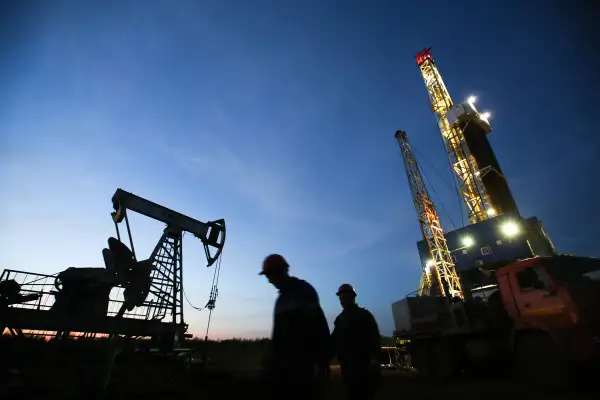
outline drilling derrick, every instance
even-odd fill
[[[463,291],[451,257],[435,206],[430,197],[420,172],[419,166],[412,152],[405,132],[398,130],[395,135],[400,147],[414,203],[417,213],[423,238],[427,242],[433,265],[425,265],[422,275],[418,295],[429,295],[436,290],[443,296],[458,297],[463,298]]]
[[[480,222],[487,219],[490,213],[489,199],[484,186],[478,174],[479,168],[466,143],[462,129],[458,126],[450,124],[447,117],[448,111],[453,107],[453,103],[434,61],[430,53],[431,48],[417,53],[416,60],[422,74],[430,99],[433,111],[436,116],[452,168],[456,176],[460,194],[466,206],[468,219],[472,223]]]

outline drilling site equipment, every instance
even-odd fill
[[[395,135],[398,142],[403,159],[408,180],[411,190],[413,201],[417,214],[423,239],[427,242],[432,261],[430,265],[425,265],[418,291],[418,295],[429,295],[435,287],[434,278],[437,283],[437,292],[443,296],[447,294],[451,297],[463,298],[462,288],[452,260],[435,206],[430,197],[421,174],[419,166],[413,154],[405,131],[398,130]]]
[[[524,219],[520,215],[509,186],[488,140],[487,135],[491,130],[488,113],[479,114],[474,104],[476,100],[472,95],[465,103],[454,104],[429,49],[418,52],[415,58],[429,95],[433,111],[436,116],[451,167],[456,177],[457,188],[460,192],[471,225],[444,234],[456,269],[463,282],[463,287],[467,284],[467,296],[474,283],[484,287],[488,282],[479,274],[474,274],[468,270],[481,267],[496,268],[506,264],[516,259],[540,255],[550,255],[555,254],[554,246],[539,221],[535,218]],[[429,255],[429,243],[425,239],[417,244],[423,267],[433,262]]]
[[[422,291],[416,296],[409,296],[391,305],[396,329],[394,335],[401,348],[408,353],[413,367],[422,374],[433,377],[448,377],[463,372],[475,372],[485,375],[495,375],[503,370],[516,370],[523,379],[560,385],[568,381],[568,371],[578,368],[600,368],[600,259],[559,255],[537,219],[521,217],[485,135],[490,130],[488,121],[477,113],[472,100],[454,107],[428,49],[417,54],[417,62],[423,75],[457,181],[472,224],[445,234],[440,225],[438,230],[443,236],[442,252],[447,250],[464,297],[450,297],[443,291]],[[411,190],[423,232],[423,203],[435,211],[424,184],[403,132],[397,132]],[[436,254],[431,251],[438,246],[425,237],[418,244],[423,271],[420,288],[427,279],[426,266],[435,263]],[[488,175],[502,178],[502,185],[496,178],[481,182]]]
[[[471,223],[480,222],[490,217],[507,213],[518,216],[519,212],[515,201],[509,188],[508,183],[496,158],[487,136],[491,131],[489,120],[489,113],[480,114],[474,105],[476,98],[472,96],[465,102],[460,104],[454,104],[446,87],[429,48],[418,53],[416,59],[428,92],[433,110],[437,118],[442,137],[459,184],[459,188],[468,213],[468,218]]]
[[[436,117],[453,171],[456,177],[461,197],[466,207],[468,220],[472,223],[483,221],[488,217],[488,210],[491,206],[484,186],[476,172],[479,170],[477,162],[466,145],[463,133],[459,126],[449,124],[447,115],[454,105],[430,52],[430,48],[417,54],[416,59],[428,92],[432,109]]]
[[[183,279],[182,236],[185,231],[201,240],[209,267],[216,263],[215,273],[217,277],[226,234],[225,221],[221,219],[210,222],[202,222],[117,188],[112,198],[112,217],[117,237],[108,238],[108,247],[102,251],[105,266],[101,268],[69,268],[57,274],[51,275],[5,269],[0,277],[0,300],[2,304],[0,327],[3,331],[7,328],[14,335],[22,335],[26,332],[34,334],[65,336],[75,333],[91,336],[99,334],[152,337],[162,345],[171,348],[185,338],[188,327],[184,320],[183,307]],[[135,212],[165,224],[165,228],[149,258],[138,260],[135,250],[127,211]],[[207,308],[213,309],[217,294],[217,283],[214,279]],[[123,243],[119,223],[125,222],[130,248]]]

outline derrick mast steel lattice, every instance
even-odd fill
[[[472,223],[481,222],[488,218],[489,199],[480,177],[477,175],[478,167],[476,161],[467,147],[463,133],[460,127],[451,125],[448,121],[447,114],[453,105],[452,100],[433,59],[430,53],[431,48],[417,53],[416,60],[422,74],[430,99],[433,111],[436,116],[452,168],[456,176],[461,197],[466,206],[468,219]]]
[[[439,287],[439,291],[442,296],[446,295],[463,298],[463,291],[451,257],[435,206],[430,197],[420,172],[418,164],[412,152],[405,132],[398,130],[395,135],[400,147],[414,203],[417,213],[423,238],[427,242],[432,259],[433,265],[424,269],[419,287],[418,295],[429,295],[434,286],[433,282],[434,276]]]

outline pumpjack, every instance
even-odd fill
[[[103,250],[104,268],[69,268],[57,274],[51,275],[5,269],[0,277],[0,326],[2,333],[7,329],[12,335],[22,335],[26,332],[42,332],[46,336],[50,335],[63,336],[78,332],[90,337],[97,334],[120,335],[131,337],[152,337],[161,342],[175,344],[185,338],[188,327],[183,318],[183,289],[182,236],[186,231],[200,240],[204,248],[208,268],[217,262],[214,273],[218,276],[221,256],[226,236],[226,228],[224,219],[207,222],[202,222],[118,188],[112,198],[113,211],[110,213],[116,229],[116,237],[108,238],[108,247]],[[139,261],[136,255],[128,215],[128,210],[167,224],[150,257]],[[206,308],[213,310],[218,293],[217,282],[214,278]],[[130,247],[123,243],[119,226],[124,220]]]

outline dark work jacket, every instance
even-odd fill
[[[286,284],[280,288],[280,292],[275,305],[273,330],[272,335],[270,365],[275,375],[297,375],[312,374],[315,366],[328,365],[330,350],[328,345],[330,340],[328,323],[319,302],[318,294],[308,282],[291,276]]]
[[[379,360],[380,356],[380,335],[378,326],[372,314],[367,310],[356,305],[354,305],[342,311],[335,320],[332,338],[334,351],[343,370],[358,369],[368,368],[370,360]]]

